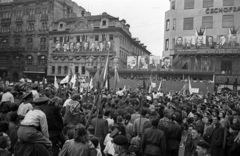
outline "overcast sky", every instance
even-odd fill
[[[164,21],[165,11],[169,10],[169,4],[170,6],[169,0],[73,0],[88,11],[93,15],[98,15],[106,12],[111,15],[115,17],[119,17],[120,20],[124,18],[129,25],[130,23],[130,30],[132,34],[132,37],[137,38],[143,43],[147,46],[147,48],[153,55],[160,56],[162,55],[163,48],[164,30]]]

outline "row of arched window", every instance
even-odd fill
[[[12,58],[12,62],[16,65],[17,64],[23,64],[21,63],[28,65],[33,65],[34,61],[34,57],[31,55],[24,56],[26,57],[25,58],[21,56],[17,55]],[[7,56],[0,56],[0,65],[9,65],[11,62],[10,58]],[[47,57],[44,55],[40,55],[39,57],[38,55],[38,59],[37,64],[40,65],[46,65],[47,63]]]

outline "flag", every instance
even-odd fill
[[[161,90],[162,80],[161,80],[159,84],[158,90],[156,91],[160,91]]]
[[[120,80],[116,66],[115,65],[114,78],[114,91],[116,91],[117,84],[121,81]]]
[[[75,73],[72,77],[70,83],[71,81],[72,85],[72,86],[70,87],[75,88],[76,82],[76,75]]]
[[[198,67],[198,61],[196,57],[195,58],[195,66]]]
[[[56,75],[54,78],[54,86],[57,90],[59,88],[59,84],[58,86]]]
[[[91,90],[93,87],[93,79],[91,77],[89,84],[89,89]]]
[[[152,76],[151,74],[150,78],[149,91],[150,94],[152,90]]]
[[[189,80],[189,90],[191,96],[192,93],[192,89],[190,77],[188,78]]]
[[[42,82],[43,86],[45,86],[46,82],[45,77],[43,77]]]
[[[177,69],[181,67],[181,60],[179,54],[177,54],[173,59],[173,68]]]
[[[97,71],[94,76],[92,82],[95,88],[99,88],[99,80],[100,76],[99,73],[99,69],[97,69]]]
[[[72,80],[73,74],[71,67],[69,70],[69,76],[68,83]]]
[[[144,89],[146,89],[146,85],[145,80],[143,80],[139,82],[138,87],[138,88],[146,90]]]
[[[103,89],[106,84],[106,82],[108,74],[109,59],[109,54],[108,54],[105,66],[100,75],[99,81],[102,87]]]
[[[60,81],[60,84],[63,84],[68,83],[69,79],[69,75],[68,74],[65,78]]]

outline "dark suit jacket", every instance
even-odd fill
[[[179,145],[181,140],[182,132],[181,126],[177,123],[172,122],[167,128],[166,131],[167,146],[167,150],[178,149],[179,149]]]
[[[207,41],[206,47],[214,48],[216,46],[216,42],[214,42],[210,45]]]
[[[150,127],[152,128],[147,128],[144,132],[142,138],[142,150],[145,154],[154,155],[162,156],[166,156],[166,142],[164,134],[164,132],[160,130],[156,127]]]
[[[213,130],[213,131],[210,137],[211,153],[212,156],[222,156],[223,154],[223,147],[224,133],[224,129],[221,125],[220,122]]]
[[[228,47],[239,47],[239,43],[235,43],[233,46],[231,42],[230,44],[229,42]]]
[[[96,136],[99,140],[101,144],[102,141],[102,144],[104,140],[107,134],[108,134],[109,128],[108,129],[108,124],[107,120],[106,120],[101,117],[97,118],[93,118],[91,121],[90,125],[93,126],[96,131],[95,137]],[[97,122],[97,126],[96,128],[96,124]]]

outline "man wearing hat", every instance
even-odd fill
[[[48,125],[47,121],[46,116],[41,110],[41,106],[44,104],[45,104],[50,100],[46,97],[42,97],[37,99],[32,103],[35,104],[33,110],[29,110],[22,122],[20,127],[18,130],[18,140],[19,138],[21,144],[21,142],[25,142],[35,144],[43,144],[49,151],[51,148],[52,144],[50,140],[49,141]]]
[[[131,153],[128,149],[129,147],[128,138],[126,136],[122,135],[116,135],[118,136],[114,137],[113,142],[114,146],[113,146],[115,151],[115,155],[120,156],[136,156],[136,154],[132,152]]]
[[[37,99],[38,97],[39,99],[39,94],[37,90],[38,88],[38,83],[33,83],[31,86],[32,90],[31,91],[33,95],[33,100]]]
[[[202,140],[197,143],[196,151],[198,155],[199,156],[210,156],[209,152],[210,146],[206,141]]]
[[[32,103],[33,101],[33,97],[32,92],[28,92],[30,93],[27,93],[23,96],[22,101],[23,101],[20,105],[18,109],[17,114],[22,117],[24,117],[28,111],[33,109]]]

